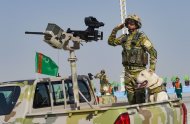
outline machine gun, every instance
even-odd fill
[[[74,30],[70,30],[72,29],[68,28],[67,33],[72,33],[74,37],[75,35],[75,37],[77,36],[81,38],[81,39],[86,41],[90,41],[95,40],[93,41],[102,40],[103,38],[103,32],[99,32],[98,30],[95,30],[95,28],[98,28],[105,25],[104,24],[103,22],[100,22],[95,18],[91,16],[90,17],[86,17],[84,20],[86,26],[88,26],[88,28],[84,31]]]
[[[97,19],[91,16],[84,18],[84,20],[87,27],[88,25],[88,28],[84,31],[69,30],[71,29],[69,28],[66,32],[57,25],[52,23],[48,23],[47,27],[45,32],[30,32],[26,31],[25,34],[33,34],[44,35],[44,41],[50,45],[51,46],[58,49],[62,49],[62,48],[66,50],[69,49],[79,49],[80,45],[79,42],[83,40],[87,42],[92,41],[102,40],[103,38],[103,32],[99,32],[98,30],[95,30],[95,28],[98,28],[105,25],[103,24],[105,23],[97,21]],[[70,40],[74,42],[72,43],[74,43],[72,47],[68,46],[69,39]]]
[[[30,32],[26,31],[25,34],[35,34],[44,35],[44,41],[54,48],[68,50],[70,54],[69,60],[71,69],[71,72],[73,84],[74,97],[75,103],[75,109],[80,109],[79,100],[79,93],[82,97],[83,96],[78,87],[77,76],[76,63],[77,59],[75,55],[75,50],[80,49],[80,42],[84,40],[86,42],[95,40],[96,41],[100,39],[102,40],[103,38],[103,32],[99,32],[98,30],[95,30],[95,28],[98,28],[105,25],[103,24],[105,23],[97,21],[97,19],[91,16],[85,18],[85,24],[89,27],[84,31],[76,31],[68,29],[66,33],[65,31],[58,26],[57,25],[49,22],[45,32]],[[85,101],[92,107],[88,101],[88,100]],[[69,41],[70,41],[74,44],[72,46]],[[85,96],[84,99],[86,99]]]

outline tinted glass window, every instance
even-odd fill
[[[81,80],[81,82],[79,79],[79,88],[81,92],[85,97],[88,101],[91,101],[90,93],[86,83],[85,82]],[[84,98],[80,95],[79,96],[79,101],[81,102],[85,102]]]
[[[66,80],[65,83],[65,89],[66,95],[66,99],[64,99],[63,86],[61,81],[53,82],[52,83],[53,93],[54,101],[54,105],[62,105],[64,104],[64,100],[66,100],[67,104],[72,104],[74,103],[74,99],[73,88],[72,90],[73,86],[72,81],[70,80]],[[81,92],[85,97],[88,101],[91,101],[91,98],[89,90],[87,85],[85,81],[81,80],[78,80],[79,85],[78,85]],[[79,101],[82,102],[86,102],[82,96],[80,94],[79,96]]]
[[[49,94],[49,86],[48,82],[46,83],[38,83],[35,90],[34,102],[33,103],[33,108],[37,108],[46,107],[52,106],[51,105]]]
[[[61,81],[55,81],[57,82],[52,82],[53,95],[54,101],[54,105],[59,105],[62,104],[60,105],[64,104],[64,97],[63,90],[63,86]]]
[[[74,102],[74,96],[73,89],[73,85],[71,81],[71,80],[65,82],[65,87],[67,95],[67,103],[69,104],[73,104]]]
[[[51,82],[52,86],[53,93],[54,105],[64,105],[64,100],[66,100],[67,104],[73,104],[74,102],[73,86],[73,84],[71,80],[66,80],[65,82],[65,86],[66,98],[64,98],[64,95],[62,81],[59,81]],[[38,83],[36,89],[34,99],[33,108],[50,107],[51,105],[49,93],[49,84],[48,82],[46,83]],[[88,86],[85,81],[81,80],[78,80],[79,85],[79,89],[81,92],[85,97],[88,101],[91,101],[91,98],[90,93],[88,87]],[[80,94],[79,96],[79,101],[82,102],[86,102],[82,96]]]
[[[88,86],[84,80],[78,80],[78,83],[79,89],[84,96],[88,101],[91,101],[91,98],[90,93],[88,87]],[[65,83],[66,89],[66,93],[67,91],[69,99],[68,103],[70,103],[70,104],[74,103],[74,96],[72,88],[73,88],[73,84],[71,80],[66,80]],[[81,102],[85,102],[84,98],[79,94],[79,101]]]
[[[14,107],[17,101],[20,94],[21,89],[20,88],[19,86],[7,86],[5,87],[0,87],[0,115],[5,115],[10,114]]]

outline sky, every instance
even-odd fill
[[[105,69],[110,81],[120,81],[120,76],[123,70],[123,67],[121,63],[121,53],[122,49],[121,46],[112,47],[107,44],[107,40],[113,28],[121,23],[119,0],[53,0],[31,0],[33,1],[22,0],[12,1],[10,0],[1,1],[0,8],[0,28],[1,26],[0,35],[0,82],[7,81],[36,78],[35,67],[35,56],[36,52],[40,52],[50,57],[61,67],[59,72],[61,76],[65,77],[71,74],[70,65],[68,61],[69,55],[68,51],[54,49],[43,41],[43,36],[35,35],[25,35],[24,31],[40,31],[44,32],[48,23],[54,23],[60,26],[65,31],[69,28],[76,30],[84,30],[87,28],[84,23],[84,18],[90,16],[96,17],[96,19],[105,23],[104,27],[99,28],[99,30],[104,32],[103,40],[99,41],[94,41],[87,43],[83,43],[80,49],[75,51],[77,59],[77,74],[86,74],[90,72],[93,74],[99,73],[101,69]],[[127,14],[137,14],[142,19],[142,27],[140,30],[144,32],[150,39],[158,53],[158,58],[156,68],[156,73],[161,77],[168,77],[168,83],[172,75],[178,75],[183,82],[184,75],[190,75],[190,58],[189,54],[190,40],[190,36],[189,32],[190,26],[189,21],[190,23],[190,0],[185,0],[181,1],[177,0],[159,0],[155,1],[151,0],[145,0],[141,1],[137,0],[127,0]],[[122,33],[119,31],[117,37]],[[38,75],[38,77],[42,77],[45,75]]]

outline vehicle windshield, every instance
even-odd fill
[[[20,94],[20,90],[21,90],[19,86],[6,86],[4,87],[0,87],[0,115],[5,115],[10,114],[14,107],[17,101]]]

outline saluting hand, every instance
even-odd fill
[[[117,28],[119,30],[120,30],[125,27],[125,23],[124,23],[117,25],[116,29]]]

